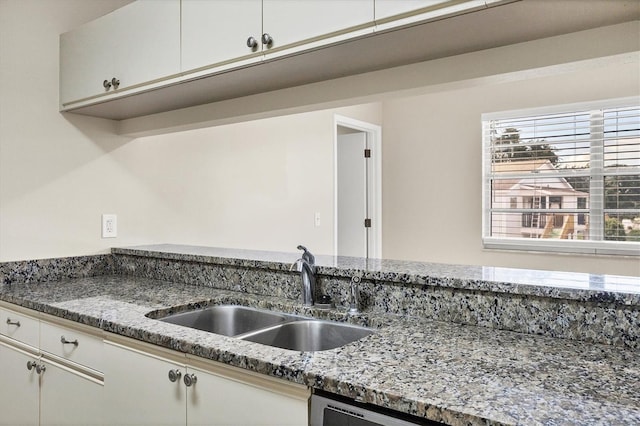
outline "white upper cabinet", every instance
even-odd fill
[[[367,27],[373,32],[374,8],[373,0],[306,0],[302,1],[282,0],[182,0],[182,70],[186,72],[203,67],[221,66],[234,60],[234,67],[261,60],[260,53],[267,53],[272,50],[277,51],[294,46],[298,43],[321,40],[347,33]]]
[[[229,60],[253,54],[261,51],[262,19],[262,0],[182,0],[182,70],[186,72],[198,68],[222,63]]]
[[[368,26],[373,28],[374,14],[374,5],[373,0],[306,0],[302,1],[280,0],[263,0],[263,34],[267,34],[272,38],[271,49],[285,46],[300,42],[307,42],[317,38],[324,38]]]
[[[60,42],[60,66],[61,102],[64,107],[68,103],[123,90],[179,73],[180,69],[180,0],[139,0],[62,35]]]

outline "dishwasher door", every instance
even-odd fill
[[[391,416],[379,413],[354,405],[349,404],[313,394],[311,398],[311,407],[310,426],[414,426],[424,424],[423,422],[416,423],[395,418]]]

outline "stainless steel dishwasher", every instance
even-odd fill
[[[334,397],[327,397],[314,394],[311,398],[311,405],[310,426],[405,426],[428,425],[439,425],[441,424],[424,419],[410,419],[408,415],[404,415],[400,413],[392,413],[388,410],[378,409],[369,405],[355,402],[344,398]]]

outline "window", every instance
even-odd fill
[[[594,253],[627,254],[640,255],[640,98],[630,98],[595,103],[560,106],[541,109],[483,114],[483,204],[483,240],[485,247]]]

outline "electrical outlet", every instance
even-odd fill
[[[113,238],[117,237],[117,214],[102,214],[102,238]]]

